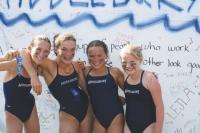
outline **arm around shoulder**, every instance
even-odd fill
[[[116,67],[112,67],[111,70],[114,75],[113,75],[119,87],[123,90],[124,82],[124,75],[122,71],[118,68]]]
[[[73,62],[75,68],[78,74],[79,81],[79,85],[87,94],[86,87],[86,83],[85,78],[84,71],[80,65],[79,66],[78,62]]]
[[[9,61],[1,61],[0,64],[0,71],[16,71],[16,60],[13,60]]]
[[[41,94],[42,90],[42,85],[37,74],[37,71],[34,67],[32,63],[31,57],[29,51],[28,53],[27,49],[22,49],[20,52],[20,54],[23,60],[23,65],[26,70],[28,73],[31,79],[31,84],[34,91],[39,95]]]

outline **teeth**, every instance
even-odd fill
[[[99,65],[101,63],[94,63],[95,66]]]

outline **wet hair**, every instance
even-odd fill
[[[108,56],[108,48],[106,44],[105,43],[105,42],[98,40],[94,40],[90,42],[87,47],[86,52],[88,56],[88,51],[90,47],[102,47],[106,55]]]
[[[120,52],[120,56],[122,56],[124,54],[128,54],[136,57],[137,58],[142,60],[143,59],[142,48],[140,46],[136,46],[132,44],[128,45],[127,45],[122,48]]]
[[[31,42],[30,45],[32,48],[35,44],[35,41],[41,41],[42,40],[48,42],[49,46],[50,47],[51,47],[51,43],[49,39],[46,35],[38,35],[34,37]]]
[[[53,38],[53,46],[55,55],[57,55],[57,50],[64,41],[70,40],[75,42],[76,44],[76,40],[72,33],[68,32],[63,32],[65,33],[60,33],[56,34]]]

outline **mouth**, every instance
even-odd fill
[[[98,62],[92,63],[94,66],[98,66],[102,63]]]
[[[90,64],[95,67],[97,67],[101,65],[103,63],[100,61],[90,61]]]
[[[37,58],[38,62],[41,62],[45,59],[39,56],[36,56],[36,60]]]
[[[125,68],[123,69],[127,72],[134,72],[135,70],[135,68]]]
[[[74,57],[63,57],[63,61],[66,62],[71,62],[73,58]]]

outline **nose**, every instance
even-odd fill
[[[129,63],[126,63],[126,67],[129,67],[127,68],[132,67],[130,68],[134,67]]]
[[[43,51],[39,53],[39,59],[42,60],[46,58],[47,57],[46,52],[43,52]]]
[[[75,52],[69,51],[68,51],[64,53],[65,56],[72,57],[74,56]]]
[[[69,51],[67,51],[63,54],[70,55],[72,55],[73,52]]]

